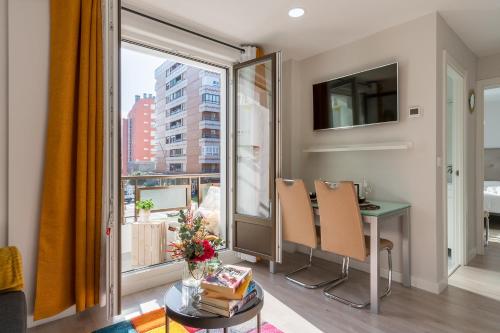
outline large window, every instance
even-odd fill
[[[211,232],[226,239],[225,182],[220,166],[226,164],[221,159],[224,145],[219,130],[212,130],[206,127],[217,125],[205,123],[209,120],[224,121],[225,109],[221,106],[218,112],[202,111],[203,102],[220,104],[221,87],[225,85],[225,71],[202,64],[198,67],[191,62],[187,65],[178,57],[122,42],[121,107],[122,131],[121,140],[121,197],[122,271],[127,272],[158,265],[169,264],[173,259],[165,250],[170,242],[176,239],[179,212],[190,208],[210,220]],[[154,206],[148,216],[136,208],[137,201],[152,199]],[[206,94],[200,99],[199,93],[208,84],[213,94]]]

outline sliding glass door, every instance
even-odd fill
[[[257,256],[274,261],[279,260],[279,239],[280,233],[275,200],[275,181],[279,168],[279,151],[278,110],[279,103],[278,68],[279,54],[273,54],[240,64],[234,67],[235,96],[235,105],[234,186],[233,247],[236,251]]]

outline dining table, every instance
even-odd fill
[[[363,222],[369,225],[370,231],[370,311],[373,313],[380,313],[380,229],[391,220],[397,219],[401,225],[402,253],[402,284],[406,287],[411,287],[411,274],[410,217],[410,211],[411,205],[407,203],[379,201],[371,200],[360,205],[360,211]],[[313,202],[312,204],[315,215],[319,215],[319,208],[317,202]],[[321,229],[320,219],[316,219],[316,223]]]

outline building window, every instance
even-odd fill
[[[167,103],[175,100],[183,96],[184,94],[184,89],[180,89],[167,96]]]
[[[202,116],[202,120],[206,120],[219,121],[219,113],[213,112],[203,112]]]
[[[170,157],[183,156],[183,149],[181,148],[179,149],[171,149],[169,153]]]
[[[202,155],[207,156],[219,156],[219,152],[220,150],[219,146],[206,146],[202,147]]]
[[[210,103],[213,104],[220,104],[220,96],[215,94],[205,93],[203,94],[202,95],[202,102]]]
[[[167,69],[166,74],[167,77],[174,71],[179,67],[181,66],[181,63],[176,63],[174,64],[170,67]]]
[[[219,169],[219,165],[217,164],[202,164],[202,173],[216,173],[220,172]]]
[[[169,167],[170,172],[182,172],[183,168],[182,167],[182,163],[171,163],[170,162]]]
[[[182,81],[183,77],[183,75],[178,75],[178,76],[171,80],[166,84],[166,90],[168,90],[173,87],[177,84]]]
[[[169,116],[177,114],[183,111],[185,107],[185,104],[183,103],[181,104],[176,106],[169,109],[167,113],[167,116]]]
[[[203,131],[202,134],[202,138],[219,138],[219,132],[216,130],[211,130],[209,131]]]
[[[167,136],[165,140],[166,144],[182,142],[184,139],[184,138],[183,134],[175,134],[177,135]]]
[[[170,129],[173,129],[178,128],[183,126],[183,119],[178,119],[178,120],[171,122],[170,123]]]

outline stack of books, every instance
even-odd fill
[[[201,285],[203,292],[200,299],[200,308],[206,311],[227,317],[231,317],[241,309],[246,304],[256,297],[257,292],[255,288],[255,283],[252,278],[252,272],[251,268],[232,265],[223,265],[212,274],[202,280]]]

